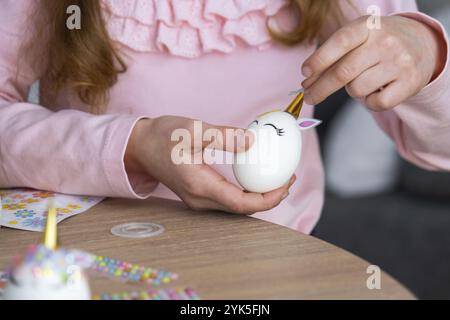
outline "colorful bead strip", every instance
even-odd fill
[[[96,295],[91,298],[94,300],[199,300],[200,298],[194,290],[190,288],[178,288],[174,289],[169,289],[154,291],[156,290],[123,292],[115,294],[108,294]]]
[[[155,286],[170,283],[178,278],[178,275],[173,273],[144,267],[142,266],[100,256],[96,256],[91,267],[95,271],[107,274],[115,278],[118,278],[128,282],[141,282]]]
[[[5,272],[1,272],[0,270],[0,293],[1,293],[7,282],[7,273]]]

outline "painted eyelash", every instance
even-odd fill
[[[277,128],[275,125],[271,124],[265,124],[265,126],[270,126],[274,128],[277,132],[277,133],[279,136],[283,136],[285,134],[285,130],[281,128],[282,129]]]

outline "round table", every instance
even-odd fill
[[[154,198],[144,201],[116,199],[108,199],[84,213],[59,223],[59,239],[62,246],[86,250],[92,253],[146,266],[178,273],[180,278],[168,287],[193,287],[202,299],[414,299],[413,295],[386,273],[381,272],[381,289],[369,290],[367,284],[369,263],[341,249],[310,236],[279,226],[252,218],[216,212],[193,212],[179,202]],[[11,259],[29,245],[41,240],[41,234],[30,232],[0,228],[0,270],[4,270]],[[142,239],[126,239],[113,236],[110,231],[113,226],[128,222],[152,222],[164,226],[165,232],[157,237]],[[102,277],[91,280],[91,285],[94,293],[113,293],[123,289],[123,285]]]

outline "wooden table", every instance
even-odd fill
[[[63,246],[82,249],[96,254],[178,273],[180,278],[170,286],[193,287],[203,299],[413,299],[413,295],[387,274],[382,273],[382,290],[369,290],[366,285],[368,263],[350,253],[312,237],[275,225],[252,218],[213,212],[192,212],[178,202],[159,199],[144,201],[109,199],[85,213],[68,219],[59,225],[60,242]],[[13,256],[42,237],[39,233],[0,228],[0,270],[4,270]],[[163,225],[167,231],[156,237],[139,240],[118,238],[109,232],[112,227],[125,222],[151,222]],[[123,289],[123,285],[104,278],[95,278],[91,283],[94,293],[115,292]]]

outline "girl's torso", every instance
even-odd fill
[[[265,24],[269,16],[286,17],[288,8],[281,9],[285,1],[277,0],[240,1],[254,6],[228,8],[220,13],[221,8],[218,0],[202,1],[123,1],[103,0],[104,8],[110,34],[128,65],[128,71],[120,75],[117,83],[110,91],[106,113],[124,113],[147,116],[152,118],[167,115],[176,115],[202,120],[213,124],[246,127],[261,113],[272,110],[285,108],[292,99],[289,92],[299,89],[302,78],[300,70],[302,62],[315,50],[315,45],[301,45],[287,47],[269,40]],[[303,154],[301,164],[296,173],[298,180],[291,189],[291,194],[280,206],[268,212],[254,216],[304,232],[310,232],[319,218],[323,200],[323,173],[316,133],[312,131],[303,134]],[[87,107],[71,92],[63,92],[53,101],[46,101],[45,93],[48,82],[45,77],[41,81],[41,102],[55,110],[70,108],[88,111]],[[176,195],[161,184],[152,195],[167,198],[177,199]],[[231,181],[235,182],[230,165],[217,165],[216,169]],[[312,106],[305,106],[301,117],[312,117],[313,111]],[[129,6],[117,6],[118,2]],[[227,0],[228,4],[237,2]],[[165,7],[170,2],[173,6]]]

